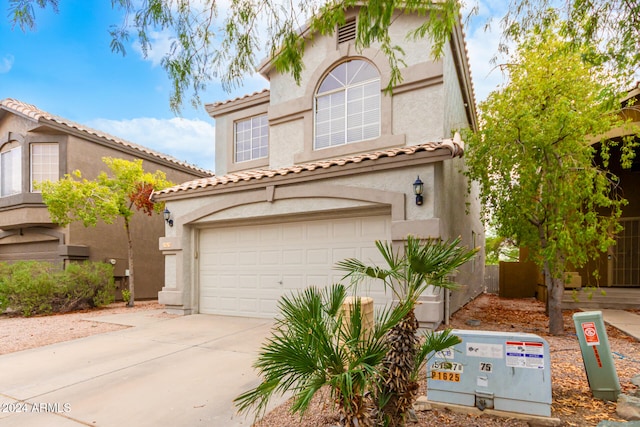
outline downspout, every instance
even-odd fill
[[[450,322],[450,290],[446,288],[444,288],[445,294],[445,302],[444,300],[445,308],[445,325],[449,326]]]

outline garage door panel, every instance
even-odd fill
[[[326,266],[330,261],[329,253],[329,249],[325,248],[320,249],[312,249],[306,251],[306,259],[308,265],[319,265]]]
[[[372,218],[364,218],[361,224],[362,229],[361,236],[366,239],[380,239],[380,235],[385,235],[389,227],[388,222],[381,218]]]
[[[266,227],[259,229],[259,234],[260,240],[258,243],[262,245],[268,245],[268,243],[272,241],[276,241],[281,239],[280,234],[280,230],[275,227]],[[249,242],[255,243],[254,238],[249,238]]]
[[[352,238],[356,239],[359,235],[359,230],[358,223],[342,221],[333,225],[333,235],[335,235]]]
[[[315,239],[316,243],[326,240],[332,236],[330,229],[331,224],[324,222],[319,222],[315,223],[309,223],[306,230],[306,239],[311,240]]]
[[[299,275],[285,274],[282,277],[282,290],[291,290],[300,288],[300,284],[305,282],[305,276],[298,274]]]
[[[265,265],[280,265],[282,262],[282,252],[275,250],[267,250],[260,252],[260,264]]]
[[[258,289],[263,290],[273,290],[277,292],[282,289],[282,284],[281,275],[260,275],[257,280]],[[253,287],[254,288],[256,287],[256,283],[254,280]]]
[[[340,218],[329,220],[287,222],[257,226],[245,226],[205,229],[200,232],[199,280],[200,290],[200,313],[265,317],[274,317],[278,312],[278,302],[281,296],[312,285],[321,287],[340,282],[344,274],[334,269],[335,263],[347,258],[358,258],[368,262],[381,260],[373,243],[377,239],[388,240],[390,235],[390,221],[388,217],[369,217]],[[380,305],[389,299],[383,291],[372,289],[371,294]]]
[[[305,229],[302,225],[294,224],[289,224],[289,227],[283,227],[282,232],[282,238],[285,240],[300,240],[306,237],[304,233]]]

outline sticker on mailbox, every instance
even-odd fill
[[[581,324],[584,333],[586,344],[589,346],[596,346],[600,345],[599,338],[597,332],[596,327],[594,322],[585,322]]]
[[[435,361],[431,367],[432,371],[439,371],[456,372],[463,373],[463,366],[461,363],[446,361]]]
[[[544,358],[544,346],[542,342],[522,342],[508,341],[505,343],[506,349],[506,365],[510,367],[528,368],[535,369],[543,369],[545,365]]]
[[[431,380],[440,381],[456,382],[460,382],[460,373],[449,372],[437,371],[431,371]]]
[[[496,344],[474,343],[466,343],[466,355],[473,357],[492,358],[503,359],[503,349],[502,345]]]
[[[436,352],[435,355],[436,358],[451,360],[454,359],[455,354],[453,349],[452,348],[448,348],[441,351]]]

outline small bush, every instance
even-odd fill
[[[9,310],[20,313],[25,316],[55,312],[60,312],[106,305],[114,301],[115,284],[111,265],[103,263],[86,262],[68,265],[64,271],[54,264],[45,262],[23,261],[11,264],[0,263],[0,313]]]
[[[64,294],[61,296],[60,305],[55,311],[63,312],[80,309],[104,306],[109,304],[114,301],[116,288],[113,276],[113,268],[110,264],[95,262],[82,262],[68,265],[64,272],[61,272],[61,278],[60,282],[64,287]]]

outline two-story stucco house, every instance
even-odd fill
[[[166,201],[174,221],[159,245],[165,256],[165,283],[158,300],[176,312],[271,317],[277,314],[277,303],[281,295],[308,286],[324,286],[342,280],[343,273],[334,269],[335,262],[351,257],[380,262],[374,240],[392,241],[401,250],[407,235],[447,239],[460,236],[467,247],[483,246],[484,236],[477,199],[467,197],[467,182],[462,174],[464,146],[455,130],[477,127],[474,99],[462,30],[457,25],[442,60],[433,61],[428,40],[406,41],[405,34],[425,18],[400,13],[389,30],[406,53],[402,84],[395,86],[391,95],[384,91],[391,72],[386,58],[375,46],[358,53],[354,48],[356,13],[352,11],[351,19],[332,36],[317,36],[305,50],[302,80],[298,86],[290,75],[277,72],[267,60],[258,71],[270,82],[269,90],[206,106],[216,125],[216,176],[187,182],[153,195],[156,200]],[[463,267],[455,279],[463,286],[452,294],[447,306],[453,311],[482,291],[484,261],[481,257]],[[443,293],[426,298],[435,324],[442,320],[445,303]],[[377,283],[359,289],[381,305],[392,299]],[[418,178],[425,184],[421,203],[417,203],[413,184]]]
[[[212,173],[151,150],[43,111],[33,105],[9,98],[0,101],[0,261],[33,260],[49,261],[63,265],[68,262],[86,260],[110,262],[114,264],[114,273],[120,282],[125,282],[127,268],[127,240],[122,220],[110,225],[100,223],[95,227],[86,228],[80,223],[73,223],[63,229],[52,222],[40,194],[33,186],[34,181],[57,180],[65,174],[80,170],[85,178],[92,180],[102,171],[108,171],[102,160],[103,156],[130,160],[142,158],[145,169],[151,172],[162,169],[170,181],[177,183],[196,178],[210,176]],[[161,215],[150,217],[143,213],[136,213],[132,221],[136,283],[136,298],[155,298],[163,283],[164,261],[157,248],[158,238],[164,234],[164,221]]]

